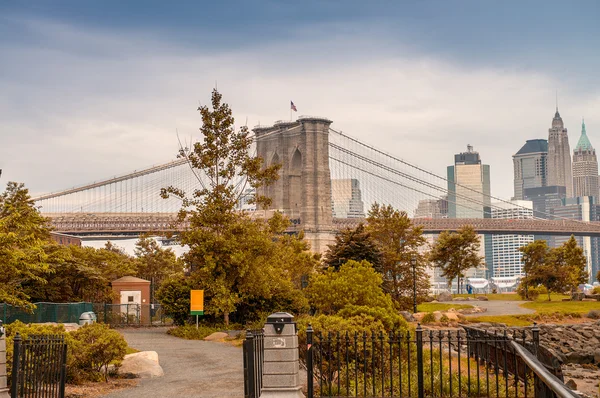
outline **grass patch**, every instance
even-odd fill
[[[572,301],[565,302],[561,301],[538,301],[521,304],[521,307],[534,310],[538,313],[544,314],[555,313],[567,313],[565,314],[574,313],[585,314],[591,310],[600,309],[600,302]]]
[[[417,306],[417,310],[420,312],[446,311],[453,308],[456,310],[462,309],[473,308],[473,305],[462,304],[432,303],[423,303]]]
[[[183,326],[179,326],[172,328],[167,331],[167,334],[177,337],[186,339],[191,340],[201,340],[213,333],[219,331],[216,329],[211,327],[205,326],[200,325],[197,329],[195,325],[185,325]]]
[[[136,349],[129,346],[127,346],[126,351],[126,355],[140,352],[140,351]]]
[[[507,293],[503,294],[475,294],[471,295],[465,294],[456,294],[452,297],[468,297],[475,298],[479,296],[484,296],[488,298],[488,300],[507,301],[524,301],[518,294],[514,293]],[[554,301],[560,301],[564,298],[570,298],[570,295],[567,295],[551,293],[551,299]],[[546,293],[545,295],[541,295],[537,298],[536,302],[548,301],[548,297]]]
[[[476,323],[481,322],[498,323],[502,323],[508,326],[519,326],[517,327],[526,326],[531,326],[532,322],[526,319],[522,319],[518,316],[506,315],[500,315],[498,316],[488,316],[470,317],[468,318],[469,322]]]

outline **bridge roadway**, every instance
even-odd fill
[[[173,233],[187,227],[186,223],[176,225],[176,213],[65,213],[61,214],[43,214],[50,218],[56,232],[73,235],[91,237],[119,237],[136,236],[142,233]],[[517,220],[497,219],[434,219],[421,218],[413,220],[414,225],[423,227],[423,233],[439,233],[443,231],[454,231],[465,225],[472,225],[479,233],[502,234],[538,235],[581,236],[600,237],[600,222],[583,222],[564,220],[548,220],[526,219]],[[356,226],[362,219],[334,219],[333,231]],[[265,216],[265,212],[253,212],[254,216],[259,217]],[[299,225],[289,230],[300,229],[303,227]]]

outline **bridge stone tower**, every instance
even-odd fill
[[[314,252],[324,252],[333,239],[331,181],[329,162],[329,128],[331,121],[325,118],[304,116],[293,122],[279,121],[270,127],[258,126],[254,128],[257,145],[257,155],[263,158],[267,165],[281,163],[280,179],[273,185],[259,189],[259,194],[270,197],[272,201],[270,209],[282,211],[290,219],[297,230],[304,230],[306,238]]]

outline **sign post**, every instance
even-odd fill
[[[198,316],[203,315],[204,311],[204,290],[190,290],[190,311],[191,315],[196,315],[196,326],[198,330]]]

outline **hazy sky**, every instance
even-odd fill
[[[300,114],[325,116],[333,120],[335,128],[442,175],[456,153],[472,144],[492,170],[492,194],[508,198],[512,195],[512,156],[528,139],[547,138],[558,90],[560,111],[570,135],[571,149],[577,142],[584,116],[591,144],[600,146],[600,3],[596,1],[380,1],[250,1],[228,2],[106,1],[98,2],[64,1],[56,2],[0,1],[0,162],[2,185],[11,180],[23,182],[35,193],[60,190],[172,160],[177,152],[176,128],[184,136],[197,135],[199,125],[198,102],[207,103],[216,81],[240,124],[248,119],[248,125],[265,124],[289,117],[289,100],[294,100]]]

